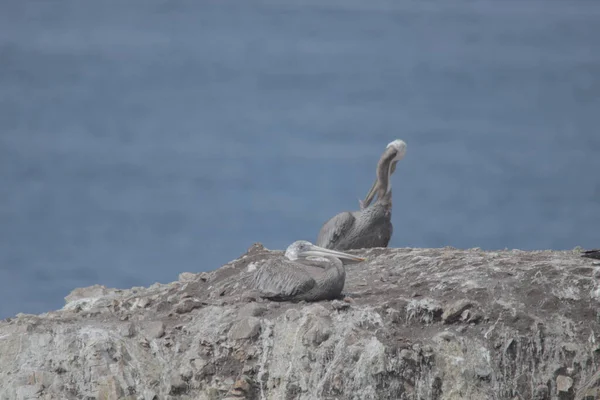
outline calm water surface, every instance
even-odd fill
[[[373,181],[376,162],[388,141],[402,137],[409,148],[394,177],[393,247],[429,247],[551,249],[600,246],[600,3],[591,1],[373,1],[247,1],[67,0],[52,2],[34,0],[0,4],[0,319],[21,312],[37,313],[60,307],[72,288],[96,284],[122,288],[175,280],[181,271],[209,271],[240,255],[255,241],[280,250],[296,239],[314,240],[322,223],[337,212],[356,208]]]

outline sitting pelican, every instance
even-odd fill
[[[343,250],[378,247],[387,247],[393,232],[393,227],[391,221],[392,195],[390,177],[396,167],[396,163],[404,157],[406,150],[406,143],[401,140],[395,140],[388,144],[377,165],[377,180],[368,194],[364,202],[360,202],[361,210],[352,212],[343,212],[333,217],[322,226],[317,239],[317,245],[328,249]],[[378,198],[372,205],[370,204],[376,193]]]
[[[301,240],[293,243],[288,247],[285,253],[287,260],[279,258],[269,260],[254,274],[253,285],[260,293],[261,297],[278,301],[298,301],[303,300],[308,301],[331,300],[339,297],[344,287],[345,281],[345,269],[342,260],[347,260],[353,262],[360,262],[365,260],[364,258],[316,246],[309,242]]]
[[[582,252],[581,256],[584,257],[596,259],[600,259],[600,249],[591,249],[593,250],[582,251]]]

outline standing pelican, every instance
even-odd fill
[[[303,300],[308,301],[331,300],[337,298],[342,292],[345,282],[345,270],[342,260],[357,262],[366,260],[357,256],[323,248],[316,246],[309,242],[300,240],[293,243],[288,247],[285,253],[287,260],[277,259],[270,260],[259,269],[254,276],[253,285],[261,293],[261,297],[279,301],[298,301]]]
[[[390,177],[395,169],[396,163],[404,157],[406,150],[406,143],[401,140],[396,140],[388,144],[377,165],[377,180],[368,194],[364,202],[360,202],[362,210],[351,212],[343,212],[330,219],[322,226],[317,239],[317,245],[328,249],[343,250],[378,247],[387,247],[393,232],[393,227],[391,221],[392,197]],[[376,193],[378,198],[372,205],[370,205]]]

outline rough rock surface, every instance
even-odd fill
[[[0,322],[0,399],[141,399],[469,399],[596,399],[600,397],[599,283],[600,266],[572,251],[494,251],[443,249],[373,249],[354,252],[368,258],[364,263],[348,266],[344,299],[314,303],[279,303],[260,300],[248,287],[248,278],[266,259],[283,255],[254,244],[244,256],[212,272],[196,274],[184,273],[177,282],[127,290],[108,289],[100,286],[74,290],[63,309],[41,315],[20,315]]]

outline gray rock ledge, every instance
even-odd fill
[[[369,261],[348,267],[344,298],[330,302],[306,303],[278,303],[260,300],[248,287],[248,276],[267,259],[282,256],[282,252],[270,251],[256,243],[245,255],[210,273],[182,273],[178,282],[121,290],[96,286],[73,290],[62,309],[40,315],[20,315],[0,322],[0,399],[98,399],[158,400],[167,399],[441,399],[565,399],[588,400],[600,398],[600,286],[597,279],[600,268],[574,251],[493,251],[444,249],[373,249],[353,252],[366,257]]]

